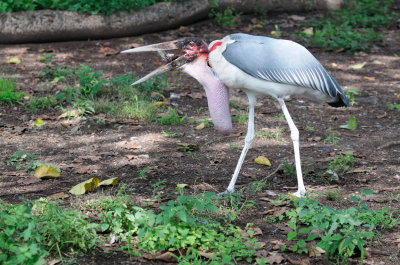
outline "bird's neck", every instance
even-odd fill
[[[202,55],[194,61],[183,66],[182,66],[181,70],[196,79],[204,88],[206,93],[210,115],[216,128],[223,134],[230,134],[232,127],[230,112],[229,107],[229,91],[227,87],[208,69],[207,62],[207,55]]]

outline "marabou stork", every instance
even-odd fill
[[[247,152],[254,138],[254,107],[258,96],[268,95],[276,98],[282,110],[290,128],[293,143],[298,186],[298,191],[293,194],[299,197],[305,196],[306,191],[303,181],[300,159],[299,144],[299,133],[286,107],[284,100],[293,95],[316,101],[325,102],[334,107],[349,106],[349,101],[337,82],[305,47],[292,41],[238,33],[229,35],[220,40],[215,40],[208,45],[201,39],[189,37],[173,41],[150,45],[122,51],[123,53],[157,51],[169,62],[132,84],[134,85],[140,83],[154,76],[176,68],[195,78],[204,87],[207,97],[210,115],[216,128],[223,134],[230,134],[232,127],[229,105],[229,89],[240,89],[248,95],[249,104],[248,127],[244,147],[241,153],[238,163],[226,192],[231,194],[234,190],[234,186]],[[169,50],[177,50],[181,53],[175,56],[164,54]]]

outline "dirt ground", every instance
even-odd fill
[[[21,198],[36,199],[61,192],[67,194],[71,187],[91,177],[107,178],[118,177],[121,183],[127,184],[132,193],[151,197],[153,190],[152,185],[161,180],[166,179],[165,193],[172,192],[178,183],[188,183],[188,192],[211,191],[222,192],[227,186],[241,151],[232,146],[243,146],[247,123],[235,123],[232,135],[226,137],[221,135],[210,125],[202,130],[194,129],[198,124],[184,124],[176,126],[162,126],[158,124],[132,120],[124,120],[102,115],[93,115],[72,120],[70,126],[63,126],[64,119],[56,120],[63,110],[58,109],[36,113],[28,113],[19,105],[10,106],[0,105],[0,199],[12,203],[21,202]],[[386,207],[390,210],[400,209],[400,202],[386,200],[389,194],[400,195],[400,112],[388,110],[387,103],[400,103],[400,44],[400,30],[394,26],[385,31],[385,40],[370,51],[356,56],[342,52],[328,52],[318,49],[310,50],[345,89],[358,89],[362,94],[354,98],[358,104],[346,109],[333,107],[300,99],[291,99],[287,106],[300,132],[300,149],[303,168],[313,167],[305,177],[305,184],[308,191],[316,191],[322,194],[329,189],[340,188],[345,199],[340,203],[329,201],[323,196],[319,197],[321,203],[336,207],[349,207],[351,194],[370,189],[377,193],[365,199],[370,208]],[[37,77],[45,65],[37,60],[41,54],[57,54],[54,59],[57,63],[71,67],[87,64],[98,70],[102,70],[106,78],[134,72],[141,76],[154,69],[160,63],[158,57],[152,53],[130,55],[115,53],[131,47],[140,40],[136,37],[115,39],[15,45],[0,45],[0,74],[10,77],[17,77],[19,87],[28,95],[41,95],[40,81]],[[293,147],[286,121],[278,119],[282,114],[276,102],[269,98],[258,99],[255,119],[256,133],[264,129],[284,128],[281,142],[257,136],[248,154],[240,174],[236,189],[248,186],[253,182],[269,176],[267,189],[278,194],[297,191],[296,177],[285,177],[277,167],[284,160],[294,165]],[[289,14],[270,14],[263,28],[254,28],[260,19],[252,16],[243,16],[238,28],[221,28],[209,20],[179,29],[140,36],[144,44],[148,44],[171,40],[186,36],[203,37],[207,42],[235,32],[247,32],[251,34],[269,36],[277,24],[282,32],[281,38],[290,38],[291,33],[301,28],[300,23]],[[208,116],[207,103],[203,89],[195,80],[182,74],[171,73],[168,81],[174,85],[166,94],[167,98],[173,93],[181,96],[168,101],[189,119]],[[272,251],[276,246],[276,240],[284,241],[286,237],[284,229],[275,224],[268,224],[264,219],[265,211],[273,207],[265,198],[273,198],[263,191],[251,196],[258,208],[239,217],[238,224],[254,223],[263,230],[258,240],[266,242],[265,250]],[[61,169],[61,177],[54,180],[40,180],[6,163],[11,155],[19,150],[38,155],[38,159],[58,165]],[[400,230],[386,230],[372,246],[366,259],[365,264],[400,264],[399,246]],[[358,172],[345,174],[337,182],[327,183],[325,179],[317,178],[318,172],[323,174],[334,156],[344,150],[353,152],[358,161],[355,167]],[[77,263],[106,264],[152,264],[124,256],[103,253],[92,257],[84,257]],[[199,145],[200,149],[192,153],[182,152],[177,149],[179,142]],[[246,107],[248,101],[242,91],[231,91],[231,98]],[[340,146],[322,142],[327,135],[335,132],[342,140]],[[340,125],[346,124],[350,117],[356,117],[358,128],[354,131],[339,129]],[[254,159],[260,155],[266,156],[272,163],[271,167],[255,164]],[[283,264],[290,264],[287,258],[308,260],[306,255],[301,256],[285,252]],[[16,65],[4,64],[10,56],[19,56],[23,63]],[[312,264],[330,264],[325,258],[308,258]],[[137,171],[151,166],[147,173],[147,179],[139,179]],[[169,138],[162,136],[161,131],[183,134],[178,138]],[[34,127],[33,121],[41,117],[45,119],[45,127]],[[358,70],[350,68],[349,65],[366,62],[365,66]],[[105,125],[96,122],[99,118],[105,119]],[[74,196],[65,199],[66,204],[74,200]],[[307,126],[313,127],[314,131],[306,130]],[[58,90],[54,85],[53,94]]]

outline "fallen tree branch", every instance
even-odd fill
[[[36,42],[44,42],[77,40],[102,39],[137,35],[165,30],[189,24],[207,18],[210,11],[209,0],[184,0],[186,1],[164,2],[134,11],[122,11],[118,14],[113,14],[109,16],[97,15],[92,15],[67,11],[41,10],[0,14],[0,44],[6,44]],[[343,0],[220,0],[218,10],[223,10],[230,6],[243,13],[252,13],[257,9],[269,11],[304,11],[309,3],[311,8],[325,9],[339,8]]]

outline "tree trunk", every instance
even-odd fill
[[[5,44],[16,43],[61,41],[76,40],[101,39],[136,35],[174,28],[208,18],[210,8],[208,0],[186,0],[175,2],[165,2],[134,11],[122,11],[118,14],[113,14],[109,16],[93,15],[64,11],[42,10],[0,14],[0,43]],[[307,6],[311,8],[328,9],[340,7],[342,0],[219,0],[219,11],[231,6],[239,12],[250,13],[257,9],[264,9],[268,11],[297,11],[304,10]]]

